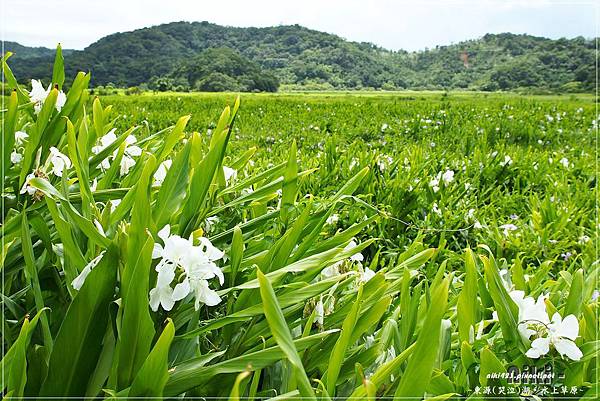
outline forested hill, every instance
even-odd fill
[[[349,42],[335,35],[308,29],[297,25],[260,28],[242,28],[221,26],[205,22],[176,22],[107,36],[81,51],[66,52],[66,64],[70,77],[77,70],[92,71],[92,84],[99,85],[133,86],[156,81],[164,77],[185,84],[178,71],[189,70],[189,62],[210,49],[229,48],[287,86],[309,89],[449,89],[510,90],[522,88],[549,89],[563,91],[593,90],[595,77],[594,40],[581,38],[554,40],[526,35],[505,34],[490,34],[478,39],[416,52],[390,51],[368,43]],[[19,77],[47,77],[51,75],[52,56],[38,47],[35,54],[13,42],[5,42],[5,49],[16,52],[9,62]],[[194,90],[194,83],[189,83],[188,88]]]

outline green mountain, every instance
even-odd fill
[[[152,77],[148,84],[150,88],[156,90],[189,89],[212,92],[226,91],[259,92],[273,92],[277,91],[279,84],[277,77],[261,68],[258,64],[241,55],[237,52],[229,48],[210,48],[191,58],[182,62],[165,77]]]
[[[5,40],[4,45],[5,51],[11,51],[15,56],[22,60],[29,59],[35,59],[41,57],[53,57],[55,53],[55,49],[51,49],[43,47],[30,47],[22,45],[16,42],[6,41]],[[63,54],[67,55],[73,52],[73,50],[63,49]]]
[[[229,55],[238,55],[259,66],[263,74],[272,75],[288,87],[300,87],[308,89],[358,89],[362,88],[389,89],[452,89],[507,90],[521,88],[529,88],[576,91],[593,89],[595,78],[595,40],[580,38],[554,40],[526,35],[505,34],[489,34],[478,39],[416,52],[390,51],[368,43],[351,42],[335,35],[308,29],[297,25],[260,28],[242,28],[221,26],[205,22],[175,22],[104,37],[83,50],[69,52],[65,57],[69,75],[73,75],[76,70],[91,70],[93,85],[114,84],[120,86],[133,86],[165,79],[180,83],[182,88],[196,89],[198,79],[191,82],[189,78],[191,63],[209,49],[222,49],[209,54],[225,53],[225,48],[232,50]],[[9,60],[18,77],[48,77],[51,73],[52,56],[45,54],[23,58],[16,55]]]

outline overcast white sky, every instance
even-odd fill
[[[600,16],[598,1],[521,0],[440,1],[340,0],[297,0],[293,1],[261,0],[194,1],[190,0],[0,0],[0,35],[4,40],[17,41],[24,45],[54,47],[58,41],[66,48],[80,49],[109,34],[175,21],[207,21],[223,25],[238,26],[269,26],[283,24],[298,24],[311,28],[336,34],[350,40],[371,42],[389,49],[417,50],[479,37],[486,33],[512,32],[525,33],[553,38],[582,36],[591,38],[597,36],[597,27]]]

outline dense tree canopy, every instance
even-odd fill
[[[81,50],[66,53],[66,65],[73,69],[66,74],[71,77],[76,70],[92,70],[93,85],[105,85],[110,82],[120,86],[131,86],[155,82],[159,79],[192,89],[213,90],[272,90],[273,78],[290,88],[321,89],[449,89],[512,90],[526,88],[557,90],[593,90],[595,78],[594,40],[581,38],[554,40],[526,35],[504,34],[489,34],[478,39],[416,52],[390,51],[368,43],[349,42],[335,35],[308,29],[297,25],[260,28],[241,28],[220,26],[206,22],[176,22],[108,36]],[[52,56],[38,49],[34,54],[21,48],[11,60],[11,65],[19,77],[47,77],[51,75]],[[6,50],[21,46],[7,41]]]
[[[279,85],[278,79],[272,74],[263,71],[259,65],[242,56],[234,50],[227,48],[212,48],[204,51],[197,56],[183,62],[167,75],[174,80],[184,82],[185,88],[209,92],[230,91],[241,91],[248,92],[255,91],[276,92]]]

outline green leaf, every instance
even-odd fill
[[[570,287],[569,294],[567,299],[563,316],[567,316],[571,314],[575,315],[577,317],[581,311],[581,307],[583,303],[583,270],[579,269],[573,274]]]
[[[260,286],[260,292],[263,303],[264,312],[273,336],[294,368],[296,378],[300,393],[304,397],[312,400],[316,400],[314,391],[307,376],[290,332],[276,296],[269,280],[260,270],[257,270],[257,276]]]
[[[94,139],[97,139],[105,134],[105,128],[104,130],[105,122],[104,110],[102,106],[100,99],[96,96],[93,101],[92,106],[92,120],[94,128]],[[91,142],[90,146],[93,144]]]
[[[35,262],[35,258],[29,227],[26,210],[21,213],[22,219],[22,247],[23,257],[25,261],[25,274],[33,293],[36,308],[38,312],[45,309],[44,298],[41,289],[38,273],[38,269]],[[42,322],[42,329],[44,341],[44,344],[49,351],[51,351],[53,346],[53,342],[47,315],[41,316]]]
[[[168,158],[172,152],[175,146],[180,142],[184,135],[183,133],[186,126],[188,122],[192,115],[181,116],[169,134],[165,136],[161,150],[159,155],[157,158],[157,164],[159,164]],[[190,143],[191,146],[191,140]]]
[[[171,318],[168,322],[160,337],[145,361],[135,378],[128,393],[128,397],[151,397],[158,398],[162,397],[164,388],[169,378],[168,369],[168,359],[169,349],[175,333],[175,328]]]
[[[477,291],[477,272],[475,255],[471,249],[467,249],[465,253],[465,274],[463,288],[458,298],[457,307],[457,313],[459,334],[460,342],[465,341],[470,342],[470,332],[474,332],[474,327],[477,321],[478,306]]]
[[[92,221],[83,217],[58,190],[51,185],[47,180],[40,178],[34,178],[29,181],[29,185],[40,190],[47,196],[54,200],[58,200],[61,204],[68,215],[72,219],[72,223],[78,227],[83,233],[87,235],[89,239],[106,248],[110,245],[111,241],[96,228]]]
[[[395,398],[414,397],[423,397],[425,391],[430,381],[439,347],[441,327],[441,321],[446,310],[448,296],[449,280],[447,277],[436,287],[432,289],[431,301],[422,327],[416,342],[415,349],[402,376],[398,387],[395,393]]]
[[[13,150],[15,142],[15,137],[18,108],[18,97],[16,91],[12,91],[7,101],[7,112],[2,121],[2,148],[3,152],[2,167],[2,188],[5,188],[4,180],[10,167],[11,163],[10,155]]]
[[[131,381],[142,365],[148,354],[155,333],[153,323],[148,308],[149,278],[152,252],[154,241],[150,235],[146,233],[146,243],[141,247],[129,243],[134,242],[131,238],[128,244],[128,257],[123,274],[122,285],[124,290],[122,297],[122,314],[120,335],[117,347],[118,361],[117,386],[118,390],[128,387]]]
[[[30,130],[29,137],[24,150],[19,183],[19,187],[22,187],[25,182],[25,178],[32,170],[34,159],[39,147],[45,129],[54,110],[58,94],[58,89],[51,89],[39,113],[38,113],[34,129]]]
[[[5,373],[0,376],[0,393],[8,386],[8,392],[13,391],[16,397],[22,396],[26,381],[26,368],[27,364],[26,357],[26,352],[29,346],[33,332],[42,314],[48,309],[46,308],[39,311],[30,322],[28,315],[25,317],[20,330],[19,336],[13,345],[7,350],[0,363],[0,370]]]
[[[108,310],[109,304],[112,300],[116,283],[118,256],[118,250],[116,245],[110,245],[96,267],[92,269],[80,290],[69,307],[63,320],[55,340],[54,348],[50,356],[48,375],[42,386],[40,395],[56,397],[79,396],[85,393],[88,381],[94,370],[102,349],[102,341],[108,322]]]
[[[180,220],[181,234],[186,237],[194,230],[195,216],[199,213],[218,168],[221,164],[224,157],[226,147],[229,139],[231,127],[230,123],[231,115],[230,107],[226,107],[224,110],[214,131],[211,139],[209,152],[202,160],[198,166],[191,166],[194,170],[190,186],[190,190],[186,198]]]
[[[75,133],[75,129],[71,121],[67,119],[67,131],[68,153],[69,157],[73,164],[79,183],[80,192],[82,201],[82,209],[84,216],[89,219],[91,214],[90,211],[90,207],[94,202],[89,183],[89,178],[87,168],[87,159],[84,159],[82,155],[82,149],[78,146],[78,142]]]
[[[286,355],[280,346],[279,345],[225,360],[209,366],[204,366],[206,362],[203,358],[189,361],[175,367],[172,372],[164,392],[164,397],[169,397],[177,395],[199,386],[211,380],[216,376],[220,374],[237,373],[247,370],[254,371],[265,368],[286,357]],[[322,342],[324,338],[338,332],[338,330],[331,330],[295,340],[294,343],[295,348],[299,353]]]
[[[360,311],[362,298],[362,285],[358,291],[356,299],[349,314],[347,316],[342,325],[342,331],[331,352],[327,370],[327,391],[330,396],[335,396],[336,392],[337,380],[348,348],[351,344],[350,341],[358,319],[358,315]]]
[[[365,167],[345,183],[344,185],[330,200],[331,203],[336,203],[344,197],[353,194],[358,188],[362,181],[369,172],[369,167]]]
[[[416,343],[414,343],[393,359],[381,365],[370,378],[370,380],[377,389],[384,384],[393,374],[397,374],[400,370],[400,368],[416,348]],[[367,392],[364,386],[360,385],[354,391],[348,398],[349,400],[356,399],[361,399],[367,395]]]
[[[120,336],[117,345],[118,364],[117,375],[117,391],[128,387],[145,360],[151,347],[151,343],[155,333],[153,322],[150,315],[148,299],[150,274],[154,241],[147,228],[152,225],[150,201],[150,186],[151,174],[154,170],[154,157],[150,154],[135,190],[135,200],[128,232],[127,249],[127,256],[124,268],[121,274],[121,301],[122,312]]]
[[[250,374],[250,372],[246,371],[241,373],[237,376],[233,386],[229,397],[229,401],[240,401],[240,388],[241,382],[247,378]]]
[[[185,197],[188,184],[189,168],[189,162],[191,146],[191,142],[188,142],[176,156],[173,161],[160,188],[156,197],[156,202],[153,208],[153,215],[157,228],[161,229],[164,225],[168,223],[172,215],[180,208],[181,204]]]
[[[518,323],[518,308],[508,293],[503,283],[494,259],[490,253],[490,259],[482,255],[480,257],[483,262],[484,268],[485,280],[488,285],[488,289],[496,309],[504,340],[509,344],[516,346],[523,347],[519,338],[517,329]]]
[[[278,297],[278,301],[281,308],[285,308],[305,302],[309,299],[323,293],[347,276],[338,276],[300,287],[300,288],[287,292]],[[217,329],[236,322],[242,322],[254,317],[259,316],[263,314],[263,307],[262,302],[247,308],[228,314],[225,316],[207,322],[201,327],[185,334],[181,338],[193,338],[200,334]]]
[[[64,64],[64,59],[62,53],[62,48],[60,42],[57,46],[54,64],[53,69],[52,83],[58,85],[58,89],[61,90],[65,79]]]
[[[296,141],[293,139],[291,147],[285,172],[284,173],[284,179],[282,188],[281,209],[281,218],[284,225],[287,225],[289,210],[294,204],[297,196],[298,178],[297,149]]]
[[[491,385],[490,382],[493,382],[498,385],[503,386],[507,385],[506,379],[488,379],[488,375],[491,373],[506,373],[506,369],[504,365],[491,350],[486,346],[481,352],[481,363],[479,376],[479,380],[482,386]]]

